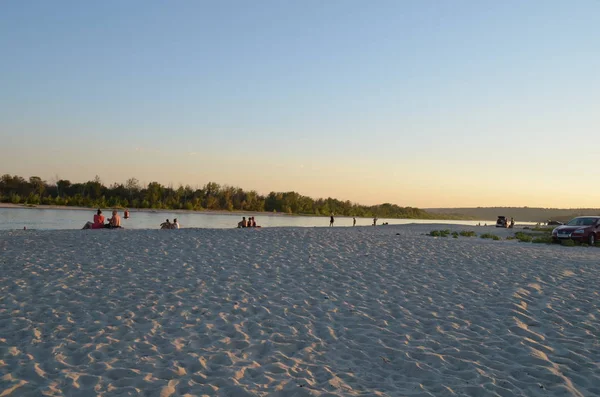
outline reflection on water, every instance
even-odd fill
[[[87,221],[92,221],[95,210],[68,210],[25,208],[0,208],[0,229],[45,229],[81,229]],[[160,224],[167,219],[177,218],[182,228],[234,228],[245,214],[215,214],[187,212],[180,213],[165,211],[130,211],[130,219],[122,219],[122,225],[129,229],[158,229]],[[265,227],[329,227],[329,216],[318,217],[314,216],[294,216],[259,213],[250,215],[255,217],[258,225]],[[479,221],[420,220],[408,219],[383,219],[378,219],[378,226],[385,222],[392,224],[427,223],[439,223],[473,225],[477,225]],[[352,217],[335,217],[335,226],[352,226],[353,221]],[[372,224],[372,218],[356,218],[356,226],[367,226]],[[493,225],[496,221],[481,221],[481,224]],[[104,215],[108,220],[111,210],[104,210]]]

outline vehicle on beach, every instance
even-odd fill
[[[496,223],[496,227],[500,227],[507,228],[509,223],[508,224],[508,219],[504,216],[498,216],[497,222]]]
[[[600,216],[584,216],[580,217],[576,217],[565,224],[557,227],[552,232],[552,238],[556,243],[556,241],[572,239],[573,240],[586,243],[593,245],[598,241],[598,237],[600,237]]]

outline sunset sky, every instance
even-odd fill
[[[365,204],[390,202],[405,206],[430,207],[489,206],[600,207],[599,159],[600,111],[600,1],[382,1],[169,1],[23,1],[3,2],[0,11],[0,174],[37,175],[51,182],[57,177],[77,182],[100,176],[104,183],[121,182],[132,176],[142,181],[203,186],[208,180],[263,192],[292,190],[314,197],[333,197]]]

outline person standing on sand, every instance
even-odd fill
[[[356,219],[357,218],[353,217],[353,228],[356,224]]]
[[[328,226],[333,227],[334,223],[334,215],[332,212],[330,219],[330,225]]]
[[[377,220],[378,220],[377,217],[374,217],[373,222],[373,226],[376,226]]]

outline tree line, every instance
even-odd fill
[[[447,215],[431,214],[421,209],[386,203],[378,205],[368,206],[331,198],[314,199],[295,192],[271,192],[265,196],[253,190],[247,191],[240,188],[210,182],[199,188],[193,188],[188,185],[175,188],[154,181],[143,187],[136,178],[130,178],[124,183],[114,183],[108,187],[104,185],[98,176],[93,180],[82,183],[72,183],[71,181],[57,178],[56,182],[50,183],[36,176],[28,178],[6,174],[0,178],[0,202],[30,205],[51,205],[102,208],[180,209],[197,211],[208,210],[271,212],[294,214],[317,215],[330,215],[366,217],[428,219],[450,219],[455,217]]]

